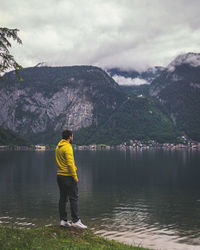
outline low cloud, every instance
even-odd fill
[[[137,86],[145,84],[151,84],[148,82],[144,79],[138,78],[139,77],[135,78],[128,78],[121,76],[115,75],[112,77],[119,85],[130,86]]]

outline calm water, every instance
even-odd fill
[[[200,249],[200,152],[187,150],[175,151],[153,151],[126,152],[122,151],[75,151],[75,158],[80,181],[79,186],[80,213],[82,221],[99,234],[114,239],[132,244],[140,245],[157,249]],[[58,199],[58,190],[56,182],[56,165],[53,151],[40,152],[20,151],[0,151],[0,224],[13,224],[26,227],[59,223],[57,207]]]

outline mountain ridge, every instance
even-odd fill
[[[89,140],[87,139],[88,143],[108,143],[118,144],[125,140],[142,137],[144,139],[155,139],[162,141],[167,140],[171,141],[175,140],[179,134],[175,128],[171,120],[165,112],[148,98],[131,97],[122,91],[119,85],[104,71],[98,67],[88,66],[71,66],[69,67],[36,67],[24,69],[21,74],[24,81],[19,83],[13,71],[5,75],[7,80],[0,86],[0,121],[2,126],[9,128],[28,137],[34,143],[55,143],[60,136],[62,129],[67,128],[73,129],[76,133],[77,143],[83,143],[90,134],[96,134]]]
[[[151,96],[157,99],[166,106],[174,123],[176,124],[177,128],[185,132],[187,136],[188,136],[194,140],[200,141],[200,113],[199,115],[200,106],[200,54],[196,53],[188,53],[183,55],[178,56],[175,60],[170,63],[166,70],[163,71],[161,75],[152,82],[149,92]]]

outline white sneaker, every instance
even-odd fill
[[[79,228],[85,229],[88,227],[82,223],[80,219],[76,222],[71,224],[71,226]]]
[[[70,227],[71,225],[72,224],[67,221],[61,220],[60,222],[60,226],[66,227]]]

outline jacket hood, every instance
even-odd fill
[[[58,143],[58,147],[61,147],[69,144],[69,142],[67,140],[63,139]]]

